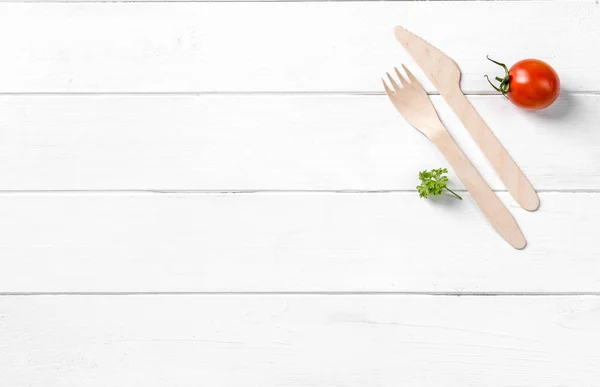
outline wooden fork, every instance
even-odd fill
[[[478,206],[494,229],[512,246],[517,249],[523,249],[526,245],[526,241],[515,220],[506,208],[462,152],[441,122],[425,90],[408,69],[403,64],[402,66],[408,78],[407,81],[395,67],[395,72],[402,86],[401,88],[390,74],[386,73],[393,90],[382,80],[386,93],[400,114],[414,127],[421,132],[433,142],[445,157]]]

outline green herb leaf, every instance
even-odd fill
[[[449,171],[445,168],[441,168],[437,169],[433,169],[430,171],[419,171],[419,178],[422,182],[416,188],[421,198],[426,198],[430,195],[435,195],[433,196],[441,195],[444,189],[448,191],[460,200],[463,198],[447,187],[448,177],[442,175]]]

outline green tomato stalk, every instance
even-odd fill
[[[487,59],[503,68],[505,72],[504,78],[498,77],[494,78],[501,84],[498,86],[494,85],[489,78],[486,74],[485,77],[488,81],[491,86],[497,91],[501,93],[506,96],[506,95],[510,90],[510,79],[509,70],[504,63],[498,62],[492,59],[486,56]]]

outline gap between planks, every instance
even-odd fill
[[[17,3],[194,3],[215,2],[238,3],[271,3],[275,2],[282,3],[293,3],[302,2],[307,3],[330,2],[342,3],[365,2],[377,1],[384,2],[406,2],[429,1],[449,1],[447,0],[48,0],[23,0],[19,1],[11,0],[8,1],[0,0],[0,3],[6,3],[10,4]],[[494,0],[497,1],[509,1],[532,2],[545,2],[562,1],[560,0]],[[449,0],[451,1],[474,2],[491,1],[489,0]],[[598,3],[598,0],[577,0],[580,2]]]
[[[193,3],[216,2],[239,3],[270,3],[274,2],[283,3],[293,3],[302,2],[306,3],[323,2],[349,3],[358,2],[369,2],[373,1],[392,2],[406,2],[429,1],[449,1],[447,0],[0,0],[0,3],[7,3],[11,4],[18,3],[100,3]],[[532,2],[545,2],[564,1],[562,0],[494,0],[497,1],[509,1]],[[451,1],[474,2],[491,1],[489,0],[449,0]],[[598,3],[598,0],[576,0],[582,2]]]
[[[224,96],[230,95],[233,96],[284,96],[385,96],[385,92],[353,91],[185,91],[163,92],[115,92],[101,91],[99,92],[0,92],[0,97],[22,96],[31,97],[41,96],[42,97],[88,97],[121,96],[150,97],[157,96],[211,96],[215,95]],[[564,90],[560,93],[563,98],[573,96],[596,96],[600,95],[600,91],[574,91]],[[467,96],[490,97],[498,98],[503,96],[492,90],[484,93],[480,92],[463,92]],[[431,96],[440,96],[439,92],[426,92]],[[467,0],[470,1],[488,1],[486,0]],[[374,0],[365,0],[368,1],[376,1]],[[405,1],[403,0],[394,0],[397,1]]]
[[[374,296],[420,296],[443,297],[547,297],[600,296],[600,292],[504,292],[500,291],[494,292],[426,292],[412,291],[396,292],[374,291],[356,292],[358,291],[310,291],[304,292],[292,291],[288,292],[282,291],[276,291],[272,292],[264,291],[238,292],[234,291],[230,292],[153,292],[149,291],[147,292],[0,292],[0,297],[60,296],[155,296],[157,295],[166,296],[276,296],[363,296],[367,297]]]
[[[217,189],[211,190],[163,190],[159,189],[139,190],[113,190],[110,189],[106,190],[0,190],[0,196],[35,195],[141,195],[160,195],[165,194],[188,195],[249,195],[272,194],[375,194],[413,194],[418,191],[414,189],[398,190],[221,190]],[[536,190],[537,193],[552,194],[596,194],[600,193],[600,189],[568,189],[562,190],[558,189]],[[468,194],[468,190],[464,189],[452,189],[456,192],[460,192]],[[507,193],[507,190],[493,190],[493,192],[500,193]]]

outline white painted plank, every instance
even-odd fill
[[[379,76],[404,61],[424,80],[392,34],[393,25],[402,24],[436,45],[456,60],[463,71],[463,89],[472,93],[491,92],[483,76],[486,72],[497,73],[499,69],[485,59],[486,53],[510,63],[530,56],[551,62],[561,76],[564,88],[571,91],[600,91],[600,74],[597,70],[598,50],[592,49],[600,39],[600,6],[595,2],[400,2],[173,3],[0,3],[0,46],[4,52],[0,65],[0,92],[180,92],[221,91],[344,91],[381,92]]]
[[[151,387],[166,386],[356,386],[396,386],[499,387],[600,386],[600,301],[598,297],[471,297],[392,296],[109,296],[48,296],[44,297],[0,297],[0,377],[4,385],[15,387],[54,387],[138,385]]]
[[[287,291],[310,292],[322,291],[495,292],[600,292],[600,247],[597,242],[597,220],[600,215],[600,194],[541,194],[541,209],[533,214],[522,210],[504,192],[500,196],[514,215],[529,243],[524,251],[515,250],[493,231],[468,196],[462,202],[448,196],[431,201],[420,200],[416,193],[381,194],[72,194],[0,194],[0,292],[208,292]]]
[[[142,3],[153,2],[309,2],[332,1],[383,1],[381,0],[112,0],[110,1],[119,3],[126,2],[138,2]],[[0,3],[6,2],[11,3],[63,3],[86,2],[105,2],[108,0],[0,0]],[[515,0],[424,0],[427,1],[517,1]],[[564,0],[517,0],[520,1],[534,1],[539,2],[566,1]],[[423,0],[383,0],[386,1],[425,1]],[[594,0],[574,0],[577,1],[596,1]]]
[[[314,96],[205,95],[201,96],[0,96],[0,190],[413,190],[418,182],[417,170],[448,165],[432,144],[399,116],[385,96]],[[548,111],[539,114],[518,110],[502,97],[474,96],[470,99],[538,190],[600,190],[600,131],[596,130],[600,117],[600,95],[576,95],[561,99]],[[439,96],[433,96],[434,103],[465,152],[495,190],[505,189],[476,145]],[[451,177],[453,187],[461,187],[457,178]]]

